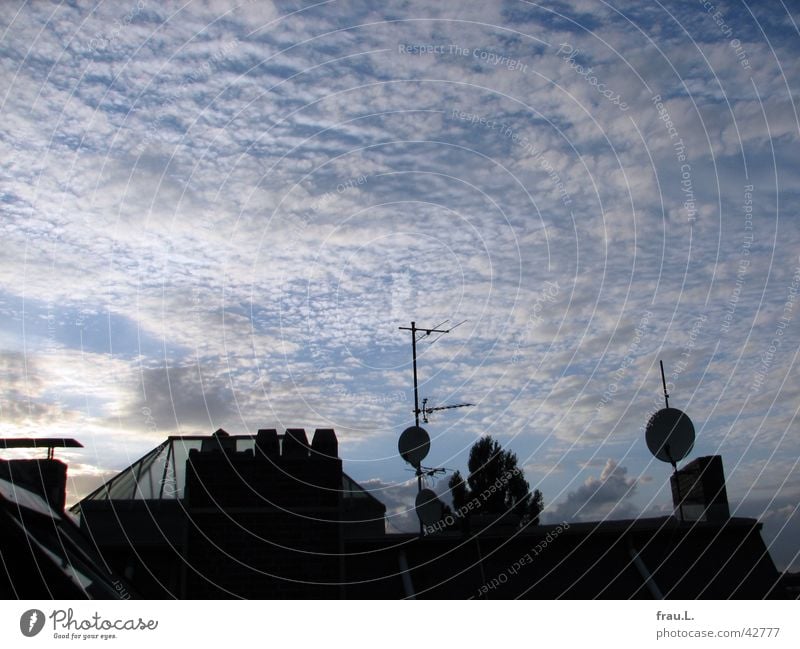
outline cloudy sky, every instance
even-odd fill
[[[447,336],[419,342],[420,392],[432,405],[477,404],[432,415],[430,465],[464,469],[470,445],[487,432],[517,454],[531,484],[543,491],[549,521],[662,515],[670,511],[669,466],[652,458],[644,442],[644,424],[663,403],[658,360],[665,364],[672,405],[688,412],[698,433],[692,457],[722,454],[733,513],[761,518],[777,564],[799,569],[798,354],[800,347],[800,170],[798,109],[800,16],[797,3],[592,1],[398,2],[379,9],[370,2],[7,2],[0,6],[0,192],[3,253],[0,259],[0,435],[75,435],[86,449],[60,455],[71,463],[71,502],[171,434],[250,433],[261,427],[335,427],[347,471],[390,506],[389,529],[412,529],[413,477],[397,454],[397,437],[414,419],[409,324],[458,326]]]

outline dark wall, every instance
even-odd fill
[[[187,514],[185,595],[189,598],[328,598],[341,596],[344,578],[343,543],[341,520],[341,459],[320,456],[266,457],[244,453],[230,454],[192,452],[187,463],[186,506]]]
[[[632,557],[637,554],[663,596],[670,599],[755,599],[781,596],[776,587],[779,576],[760,535],[760,524],[751,519],[732,519],[726,523],[679,524],[672,519],[648,519],[636,521],[573,525],[559,532],[557,526],[540,526],[510,537],[487,533],[464,536],[456,532],[423,537],[389,535],[385,539],[347,543],[347,598],[407,598],[409,582],[415,598],[438,599],[515,599],[652,599],[654,595]],[[408,580],[403,583],[401,566],[408,565]]]

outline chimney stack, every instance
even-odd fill
[[[76,448],[83,448],[77,440],[65,438],[8,438],[0,440],[0,449],[39,448],[48,448],[48,455],[46,459],[24,459],[0,460],[0,478],[8,481],[17,486],[28,490],[40,496],[58,513],[63,513],[65,508],[67,465],[53,457],[55,447]]]

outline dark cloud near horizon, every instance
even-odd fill
[[[627,477],[628,469],[608,458],[598,477],[591,476],[576,490],[568,493],[565,500],[546,510],[543,519],[547,522],[597,520],[611,518],[615,519],[635,517],[639,509],[631,499],[637,492],[638,479]]]

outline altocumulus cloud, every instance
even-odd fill
[[[563,2],[552,8],[523,2],[461,4],[412,2],[388,11],[365,1],[301,7],[289,2],[191,3],[140,1],[90,5],[39,2],[0,8],[0,72],[7,88],[0,103],[0,156],[11,163],[0,179],[4,252],[0,262],[0,361],[10,374],[2,402],[4,434],[75,432],[77,424],[92,457],[77,458],[86,477],[127,464],[169,432],[251,431],[264,426],[334,426],[353,478],[402,485],[408,477],[396,453],[396,437],[411,418],[409,344],[397,325],[467,322],[439,342],[420,345],[421,395],[437,405],[470,401],[478,406],[439,414],[431,422],[433,464],[464,467],[471,443],[486,431],[502,439],[526,465],[557,464],[562,470],[526,476],[562,516],[633,516],[667,495],[666,474],[649,485],[636,478],[650,462],[641,428],[659,401],[658,358],[665,360],[674,400],[698,425],[697,455],[723,454],[733,501],[748,500],[749,511],[783,512],[797,491],[797,471],[775,457],[796,457],[796,353],[800,344],[795,278],[800,246],[800,154],[796,99],[800,78],[796,21],[782,6],[724,7],[726,31],[700,5]],[[576,485],[589,457],[626,458]],[[747,468],[766,464],[774,478],[768,498],[750,488],[763,483]],[[597,91],[599,84],[619,95],[627,110]],[[558,293],[543,301],[542,290],[557,283]]]

